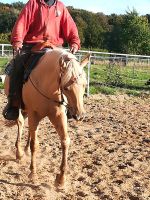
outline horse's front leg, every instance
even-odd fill
[[[30,150],[30,132],[28,132],[28,137],[26,145],[24,150],[27,156],[28,154],[29,156]]]
[[[62,159],[60,167],[60,174],[57,175],[56,180],[56,185],[59,187],[63,187],[65,183],[66,177],[66,173],[68,168],[67,161],[68,155],[68,151],[70,143],[70,138],[67,129],[67,118],[65,112],[60,112],[60,114],[53,118],[50,117],[50,119],[55,127],[60,137],[62,149]]]
[[[18,131],[17,138],[15,146],[16,146],[16,159],[21,160],[22,156],[23,158],[24,153],[21,146],[21,139],[24,125],[24,121],[25,121],[23,116],[21,112],[21,110],[19,110],[19,118],[17,120]]]
[[[58,174],[56,178],[56,182],[58,186],[63,187],[65,185],[66,177],[68,166],[68,152],[70,143],[70,139],[66,131],[65,136],[66,137],[61,137],[60,135],[62,150],[62,159],[60,167],[60,174]]]
[[[36,168],[36,157],[39,144],[37,137],[38,127],[38,125],[40,120],[37,114],[35,113],[33,113],[29,115],[28,118],[29,127],[30,141],[31,158],[31,162],[30,167],[31,173],[29,174],[29,178],[34,181],[37,177]]]

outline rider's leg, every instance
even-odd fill
[[[18,55],[15,57],[14,64],[10,77],[9,92],[8,98],[8,102],[5,108],[4,107],[3,115],[5,119],[11,120],[15,120],[18,118],[19,114],[19,110],[21,102],[22,90],[23,82],[24,68],[24,64],[29,56],[28,54],[24,54],[22,55]]]

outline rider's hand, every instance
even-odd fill
[[[70,50],[71,53],[74,54],[78,51],[78,45],[76,44],[72,44]]]
[[[20,54],[20,50],[22,50],[18,47],[15,47],[13,48],[14,52],[15,56],[16,55]]]
[[[16,42],[12,44],[13,49],[15,53],[15,54],[19,54],[22,47],[22,43],[18,42]]]

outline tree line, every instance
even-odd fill
[[[67,7],[70,13],[75,21],[77,25],[81,41],[81,47],[91,50],[104,51],[120,53],[136,54],[149,55],[150,53],[150,13],[144,16],[140,16],[135,9],[126,11],[126,14],[122,15],[110,14],[112,15],[106,15],[102,12],[96,13],[91,12],[81,9],[76,9],[72,7]],[[17,18],[17,17],[24,5],[22,2],[15,2],[17,3],[8,4],[0,3],[0,43],[9,43],[9,40],[12,28]]]

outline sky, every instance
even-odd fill
[[[140,15],[150,14],[150,0],[107,0],[85,0],[60,0],[67,6],[73,6],[74,8],[78,8],[94,12],[102,12],[109,15],[113,13],[118,14],[125,14],[126,12],[127,11],[135,9],[139,14]],[[10,3],[18,1],[16,0],[0,0],[0,2],[5,3]],[[25,3],[28,1],[26,0],[20,0],[21,2]]]

